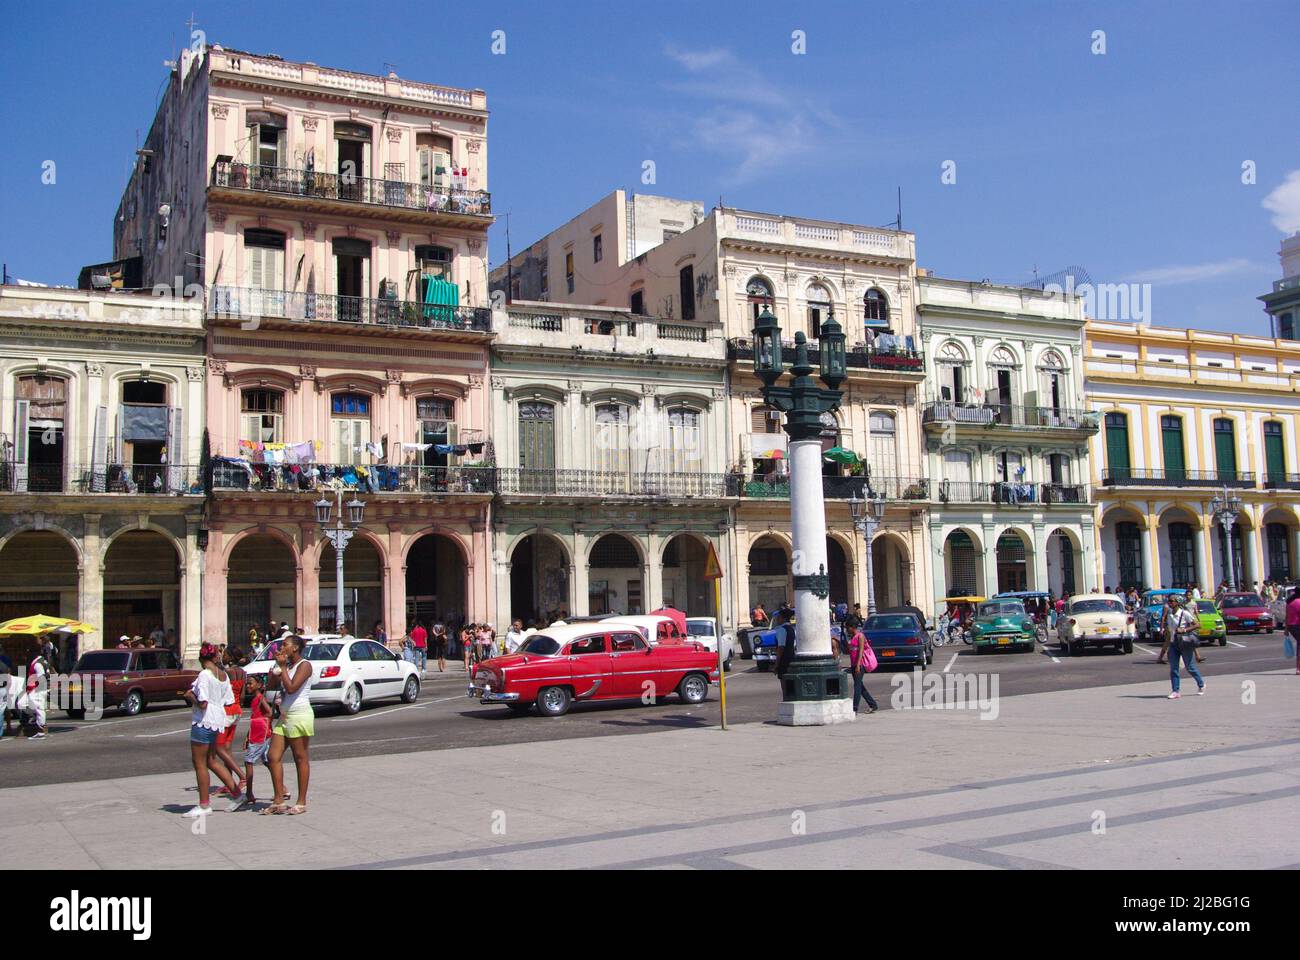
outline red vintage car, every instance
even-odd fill
[[[1257,633],[1262,630],[1273,633],[1276,625],[1268,606],[1258,594],[1246,592],[1224,593],[1218,603],[1219,609],[1225,623],[1227,633]]]
[[[516,652],[480,663],[473,673],[468,695],[485,704],[502,703],[515,713],[526,713],[535,705],[541,715],[557,717],[566,713],[574,701],[599,701],[642,698],[648,691],[657,698],[676,693],[684,703],[699,704],[707,698],[710,684],[718,678],[717,656],[697,641],[649,645],[639,630],[630,625],[607,621],[550,627],[527,636]]]

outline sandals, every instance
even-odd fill
[[[301,815],[307,813],[307,806],[304,804],[295,804],[287,809],[287,815]]]
[[[274,803],[269,806],[262,809],[258,814],[263,816],[284,814],[288,808],[282,803]]]

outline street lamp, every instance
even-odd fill
[[[863,501],[854,494],[849,501],[850,516],[857,533],[863,536],[866,548],[867,616],[876,614],[873,562],[873,539],[877,526],[883,521],[887,504],[884,498],[876,494]]]
[[[338,510],[334,527],[329,527],[333,504],[324,496],[314,504],[317,522],[321,525],[323,534],[333,546],[336,554],[336,609],[335,630],[344,622],[344,553],[356,530],[344,525],[343,485],[337,481],[334,486]],[[365,504],[353,494],[353,499],[346,504],[347,523],[353,528],[363,524]]]
[[[820,329],[820,371],[810,364],[805,333],[796,332],[789,386],[777,386],[785,372],[780,325],[768,306],[763,308],[753,327],[754,374],[762,384],[762,396],[769,407],[785,413],[784,429],[789,439],[791,524],[793,538],[795,607],[798,632],[796,655],[782,679],[782,700],[777,721],[784,725],[816,725],[849,721],[855,718],[845,677],[832,653],[828,599],[830,588],[827,566],[825,505],[822,483],[821,415],[838,408],[841,397],[839,387],[846,377],[845,336],[832,314]],[[812,375],[819,372],[820,387]]]
[[[1234,559],[1233,530],[1242,506],[1241,497],[1231,493],[1225,485],[1221,494],[1214,497],[1211,502],[1213,518],[1220,523],[1225,537],[1225,552],[1224,563],[1227,574],[1229,590],[1235,592],[1237,588],[1237,579]]]

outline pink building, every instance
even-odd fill
[[[345,551],[345,617],[359,636],[381,621],[390,635],[400,635],[416,617],[488,618],[487,525],[493,486],[486,385],[491,319],[487,306],[486,233],[492,219],[486,176],[486,99],[484,93],[348,72],[212,47],[181,58],[115,220],[116,256],[142,256],[144,284],[201,285],[207,304],[207,417],[212,489],[199,544],[205,543],[203,637],[238,644],[273,620],[314,630],[334,627],[335,559],[312,505],[337,486],[366,504],[364,522]]]

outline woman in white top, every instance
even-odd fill
[[[306,812],[309,777],[309,741],[314,732],[314,714],[308,696],[313,677],[313,664],[303,657],[303,641],[298,635],[288,635],[282,639],[275,657],[276,665],[268,676],[268,686],[283,691],[279,706],[280,713],[272,728],[272,737],[267,760],[273,783],[275,802],[260,813],[298,815]],[[282,798],[287,799],[283,774],[283,755],[287,744],[293,754],[298,784],[297,804],[286,808]]]
[[[227,675],[221,667],[219,650],[213,644],[203,644],[199,654],[201,669],[184,698],[193,707],[190,743],[192,760],[196,775],[199,797],[199,804],[186,813],[185,817],[198,818],[211,813],[209,768],[215,756],[215,746],[218,734],[231,722],[225,706],[234,702],[233,690]],[[234,812],[244,803],[237,785],[223,765],[212,765],[231,797],[227,810]]]

